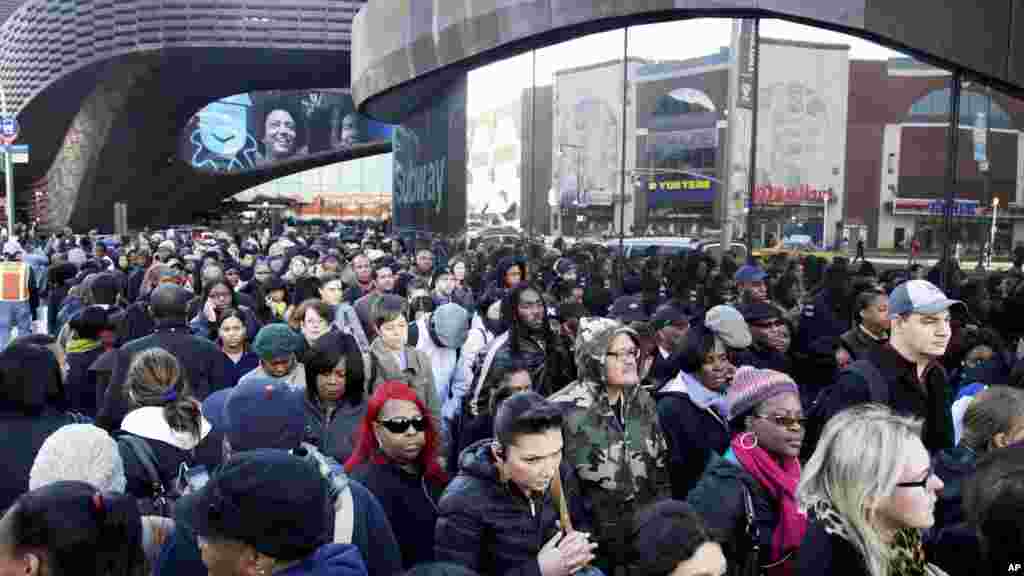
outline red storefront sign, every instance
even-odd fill
[[[806,184],[795,187],[787,187],[768,185],[760,185],[755,188],[754,195],[754,205],[785,205],[820,204],[826,200],[831,200],[833,194],[831,190],[815,188]]]

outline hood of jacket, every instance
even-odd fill
[[[367,569],[358,548],[351,544],[343,544],[331,543],[322,546],[304,560],[278,573],[279,576],[357,576],[367,574]]]
[[[520,271],[525,272],[525,262],[520,256],[506,256],[500,259],[494,271],[493,284],[501,288],[505,288],[505,276],[508,269],[514,266],[520,266]],[[521,281],[527,280],[524,275]]]
[[[456,303],[449,303],[439,307],[431,314],[429,327],[432,337],[444,347],[452,349],[461,348],[465,342],[468,334],[468,325],[469,315],[466,309]]]
[[[195,437],[188,433],[172,429],[164,417],[162,407],[146,406],[131,411],[124,418],[121,425],[123,431],[148,439],[160,441],[183,450],[192,450],[210,433],[212,426],[205,417],[201,417],[199,438]]]
[[[712,450],[704,472],[705,475],[709,475],[718,481],[714,485],[722,485],[721,481],[726,480],[739,480],[751,487],[756,484],[754,478],[740,465],[732,461]]]
[[[613,339],[620,334],[627,334],[636,339],[638,334],[632,329],[614,320],[601,317],[588,317],[580,319],[575,346],[575,356],[579,380],[603,385],[606,381],[606,358]]]
[[[491,449],[493,439],[487,438],[475,442],[467,447],[460,453],[458,465],[459,473],[498,483],[499,479],[499,474],[493,459]]]

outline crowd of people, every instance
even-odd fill
[[[956,270],[947,279],[918,265],[879,274],[870,262],[794,254],[744,262],[694,251],[667,256],[652,250],[621,259],[607,246],[507,241],[470,246],[368,234],[354,242],[309,229],[207,234],[145,233],[108,243],[94,236],[59,235],[3,245],[0,284],[0,418],[7,469],[0,482],[0,561],[1,573],[193,576],[413,574],[676,576],[856,574],[874,576],[1013,573],[1024,538],[1024,360],[1017,344],[1024,332],[1012,319],[1024,308],[1023,253],[1008,273],[972,278]]]

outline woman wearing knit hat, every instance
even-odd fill
[[[743,366],[736,373],[727,395],[729,421],[734,435],[724,457],[713,453],[704,475],[686,499],[703,517],[711,529],[723,535],[723,544],[732,572],[754,560],[761,568],[760,572],[769,576],[791,574],[795,563],[795,553],[806,531],[806,516],[799,511],[795,495],[800,478],[799,454],[804,434],[804,420],[797,385],[787,374]],[[747,527],[748,495],[754,517],[751,533]],[[757,551],[757,559],[749,556]]]

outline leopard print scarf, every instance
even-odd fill
[[[942,573],[926,562],[923,545],[919,531],[914,529],[901,529],[896,534],[891,547],[892,554],[889,564],[888,576],[927,576]],[[842,521],[840,515],[829,502],[823,500],[817,502],[813,508],[813,513],[824,528],[827,534],[838,536],[851,543],[855,542]]]

